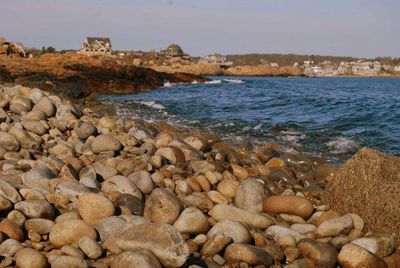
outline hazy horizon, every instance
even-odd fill
[[[335,1],[319,0],[306,0],[300,1],[288,0],[114,0],[2,0],[0,11],[0,34],[10,40],[23,42],[26,47],[54,46],[58,49],[80,49],[85,36],[109,36],[115,50],[158,50],[172,43],[178,43],[188,53],[194,56],[198,56],[216,52],[227,54],[268,53],[286,54],[290,53],[373,58],[379,56],[400,57],[398,28],[400,24],[400,1],[396,0],[339,0]]]

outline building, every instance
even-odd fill
[[[351,64],[348,62],[341,62],[339,66],[337,71],[338,75],[349,75],[351,72]]]
[[[167,47],[167,48],[160,51],[160,56],[167,58],[177,58],[188,59],[191,57],[187,54],[185,54],[180,46],[176,44],[172,44]]]
[[[273,68],[279,68],[279,64],[274,62],[273,62],[269,64],[271,65],[270,66]]]
[[[79,51],[79,53],[84,54],[90,56],[104,56],[111,55],[112,51],[112,45],[109,37],[87,37],[84,42],[82,47]]]
[[[204,58],[203,58],[199,60],[199,63],[211,64],[215,64],[220,66],[221,67],[229,67],[233,65],[233,62],[227,60],[226,56],[219,54],[216,53],[205,56]]]
[[[396,72],[400,72],[400,65],[396,65],[398,66],[395,66],[393,70]]]

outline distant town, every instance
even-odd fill
[[[26,58],[32,58],[48,53],[63,53],[72,52],[93,57],[108,57],[114,59],[118,62],[137,66],[148,67],[156,66],[156,69],[162,71],[169,71],[170,69],[185,70],[190,69],[185,67],[204,65],[214,65],[221,69],[223,74],[226,69],[237,66],[261,66],[266,65],[273,69],[278,69],[284,66],[291,66],[299,69],[304,76],[326,77],[333,76],[365,76],[369,77],[380,76],[400,76],[400,59],[387,57],[371,59],[364,59],[349,57],[338,57],[330,56],[283,54],[257,54],[235,55],[224,55],[217,53],[206,55],[202,57],[194,57],[185,52],[179,44],[171,44],[167,47],[158,51],[154,50],[148,51],[129,51],[113,50],[111,39],[108,37],[88,37],[83,40],[81,49],[77,50],[67,50],[57,51],[52,47],[44,47],[41,49],[29,48],[25,48],[23,44],[19,42],[9,42],[4,38],[0,37],[0,54],[5,54],[11,57],[16,56]]]

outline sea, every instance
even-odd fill
[[[206,83],[172,84],[166,81],[165,86],[156,90],[128,95],[99,95],[99,101],[113,104],[119,116],[143,119],[150,122],[161,121],[170,123],[174,125],[187,127],[219,135],[222,139],[250,142],[254,144],[278,143],[306,154],[323,158],[334,163],[341,163],[347,160],[359,149],[366,146],[396,155],[400,155],[400,79],[392,78],[351,78],[333,77],[311,78],[249,77],[208,77],[212,80]]]

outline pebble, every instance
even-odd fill
[[[247,244],[243,244],[233,243],[226,248],[224,255],[224,259],[229,263],[245,262],[246,263],[253,266],[260,265],[264,265],[268,267],[274,263],[273,258],[264,250],[260,248]]]
[[[283,237],[287,236],[291,236],[295,238],[297,242],[301,240],[302,239],[306,238],[306,236],[286,227],[277,225],[273,225],[266,229],[265,233],[273,237],[275,241],[277,241]]]
[[[334,236],[342,233],[346,234],[347,233],[354,228],[354,225],[352,217],[348,215],[346,215],[340,217],[325,221],[320,225],[319,226],[316,233],[318,237],[325,237]]]
[[[96,239],[97,235],[93,227],[92,227],[85,222],[81,220],[75,219],[71,219],[73,220],[68,220],[56,223],[51,229],[49,236],[50,243],[57,247],[61,247],[67,245],[77,245],[80,239],[85,236],[88,236],[89,238]]]
[[[115,138],[112,136],[103,134],[96,137],[91,144],[92,149],[94,153],[98,154],[99,153],[110,151],[117,152],[117,151],[121,150],[122,146],[120,142]]]
[[[146,250],[139,250],[137,251],[126,251],[116,256],[113,261],[111,265],[111,268],[134,268],[138,267],[145,268],[160,268],[162,267],[159,261],[158,260],[150,251]]]
[[[213,237],[217,235],[222,235],[226,237],[230,238],[236,243],[250,243],[252,239],[250,234],[248,230],[240,223],[236,221],[226,220],[224,220],[217,223],[211,228],[207,234],[209,238]]]
[[[265,229],[270,226],[274,223],[272,219],[257,213],[249,211],[229,205],[218,204],[209,211],[209,215],[213,217],[217,221],[228,220],[237,221],[252,227],[254,228]]]
[[[116,239],[116,243],[119,249],[126,251],[134,251],[138,249],[146,249],[152,252],[160,261],[164,266],[171,267],[180,267],[185,263],[190,253],[189,249],[182,236],[175,228],[167,224],[161,224],[152,223],[148,224],[145,224],[134,226],[125,231],[119,236]]]
[[[148,218],[151,222],[158,223],[162,223],[173,224],[176,220],[180,214],[183,209],[183,204],[174,194],[167,190],[161,188],[157,188],[153,190],[148,199],[146,200],[144,212],[144,217]]]
[[[79,197],[78,204],[78,210],[80,215],[84,221],[91,225],[95,224],[99,221],[110,216],[114,215],[115,209],[113,203],[107,198],[102,195],[93,193],[84,193]]]
[[[386,257],[390,255],[394,252],[395,248],[395,244],[394,239],[391,235],[383,233],[371,233],[369,234],[368,234],[364,237],[357,239],[351,241],[352,244],[359,246],[378,256],[382,258]]]
[[[173,225],[180,233],[185,234],[197,234],[206,233],[209,229],[209,223],[207,217],[197,208],[193,207],[189,207],[185,209],[184,209],[177,219]]]
[[[265,212],[270,213],[284,213],[296,215],[301,217],[306,220],[312,215],[313,211],[313,207],[312,203],[308,200],[302,197],[294,196],[289,196],[270,196],[265,199],[263,208]]]
[[[36,250],[29,248],[24,248],[19,250],[18,250],[15,255],[16,266],[22,268],[43,268],[48,267],[48,264],[46,259],[43,254],[42,254]]]
[[[311,239],[306,238],[299,241],[297,247],[300,251],[301,255],[306,258],[312,260],[316,267],[321,267],[332,268],[336,267],[336,262],[338,253],[334,247],[330,245],[325,243],[321,243]]]
[[[346,244],[341,250],[338,256],[338,261],[341,266],[345,268],[357,268],[362,267],[387,268],[387,265],[384,260],[364,249],[363,248],[353,244]]]
[[[62,255],[58,255],[60,256],[55,256],[50,262],[52,268],[63,268],[67,267],[82,268],[87,268],[89,267],[85,260],[78,257],[72,256]]]
[[[97,242],[97,241],[87,236],[83,236],[78,242],[78,246],[90,259],[95,260],[99,258],[103,255],[103,249]]]
[[[21,242],[24,241],[24,235],[22,230],[21,227],[12,221],[6,218],[0,222],[0,232],[4,233],[5,234],[10,238]]]
[[[15,209],[20,211],[21,212],[28,218],[38,218],[53,219],[55,214],[54,209],[46,200],[29,200],[25,201],[22,201],[15,204]]]
[[[264,185],[260,182],[255,179],[249,178],[242,181],[239,186],[236,192],[235,200],[235,204],[237,207],[256,212],[261,212],[263,209],[263,203],[265,198],[264,189]]]

